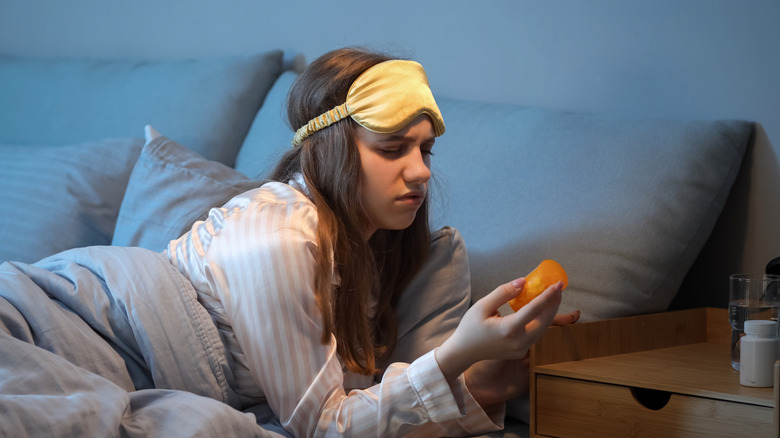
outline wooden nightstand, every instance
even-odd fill
[[[679,311],[600,321],[550,328],[531,351],[531,436],[544,437],[730,437],[779,437],[777,421],[779,365],[775,366],[775,388],[752,388],[739,385],[739,373],[731,368],[729,357],[730,330],[725,309],[708,308]]]

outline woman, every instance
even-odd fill
[[[445,128],[421,65],[357,49],[331,51],[310,64],[294,85],[288,98],[288,119],[296,131],[292,147],[262,187],[237,196],[168,246],[169,259],[194,284],[201,302],[210,312],[233,359],[237,390],[246,406],[265,401],[287,431],[296,436],[335,435],[467,435],[501,428],[505,401],[527,390],[527,378],[519,367],[530,346],[553,321],[560,301],[562,285],[557,283],[519,312],[500,318],[497,309],[520,292],[525,281],[521,278],[500,286],[466,312],[456,330],[439,347],[408,364],[397,362],[381,368],[395,348],[399,319],[394,309],[401,293],[425,261],[430,242],[427,195],[432,147]]]

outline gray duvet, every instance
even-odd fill
[[[216,328],[204,308],[198,303],[192,285],[160,254],[139,248],[91,247],[66,251],[31,265],[11,262],[0,265],[0,436],[19,437],[91,436],[166,437],[218,436],[227,437],[277,436],[284,433],[268,409],[261,406],[250,412],[240,412],[237,398],[231,389],[232,376],[227,356]]]

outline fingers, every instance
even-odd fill
[[[487,295],[480,300],[479,301],[483,307],[483,313],[489,315],[497,312],[498,308],[517,296],[522,291],[525,284],[525,278],[519,278],[508,283],[503,284]]]
[[[548,288],[518,311],[519,312],[524,309],[528,309],[529,313],[534,314],[540,313],[549,306],[554,306],[556,310],[560,303],[562,295],[563,283],[560,281],[548,287]]]
[[[562,282],[559,282],[549,287],[542,293],[516,312],[516,315],[522,315],[520,318],[526,321],[526,329],[530,331],[535,331],[542,328],[546,329],[553,321],[556,313],[561,301],[563,286]]]
[[[552,325],[560,326],[565,325],[576,323],[579,319],[582,313],[578,310],[574,311],[569,313],[561,314],[556,314],[553,320]]]

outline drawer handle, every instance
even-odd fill
[[[671,397],[671,393],[667,391],[656,390],[636,387],[631,387],[630,391],[636,401],[646,408],[653,410],[659,410],[666,406]]]

